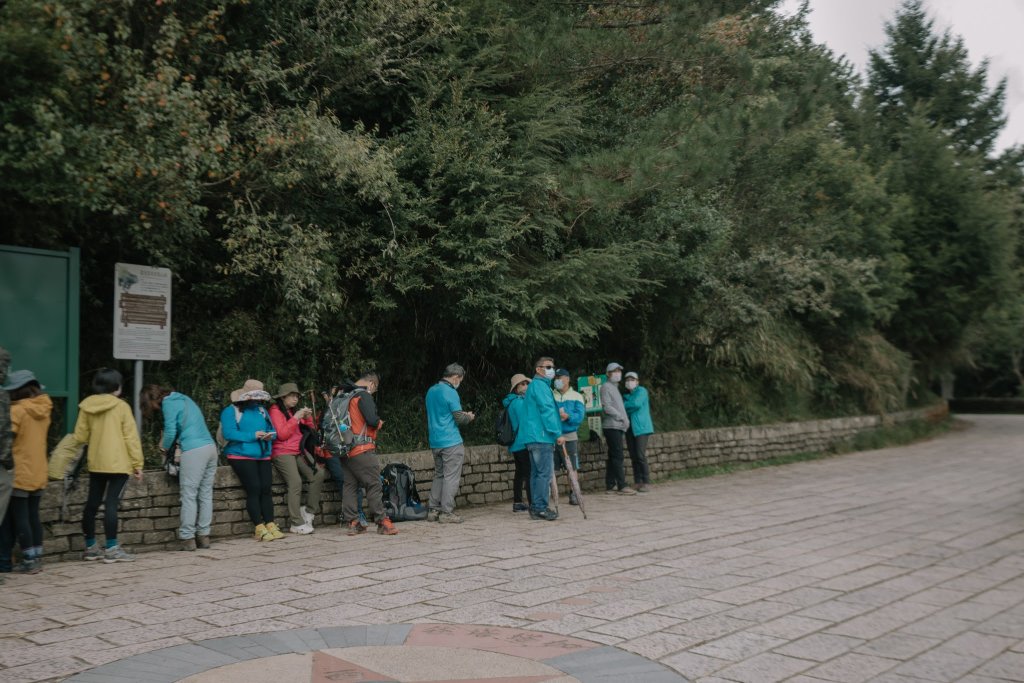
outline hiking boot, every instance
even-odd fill
[[[255,526],[254,535],[255,540],[260,541],[271,541],[275,538],[265,524]]]
[[[617,491],[619,495],[631,496],[637,494],[636,490],[628,486],[627,486]]]
[[[394,535],[398,534],[398,530],[390,519],[384,516],[377,524],[377,533],[384,535]]]
[[[440,514],[439,510],[433,509],[435,510],[429,510],[425,521],[432,522],[437,522],[439,518]]]
[[[575,492],[570,492],[569,499],[569,504],[574,506],[578,506],[579,503],[577,498]]]
[[[649,484],[644,483],[637,485],[636,489],[637,493],[645,494],[646,493],[650,493],[651,489]]]
[[[117,545],[105,550],[103,558],[104,563],[128,562],[132,562],[136,559],[134,555],[129,553],[120,545]]]
[[[347,536],[353,536],[358,535],[364,533],[367,529],[366,525],[361,524],[359,520],[352,520],[349,524],[347,528]]]
[[[464,519],[460,515],[453,513],[447,513],[441,512],[437,521],[442,524],[459,524],[463,523]]]
[[[528,511],[530,507],[524,503],[513,503],[512,510],[514,513]]]
[[[305,523],[312,526],[313,522],[315,518],[315,513],[311,512],[305,505],[300,506],[300,513]]]
[[[305,523],[305,524],[297,526],[291,526],[289,530],[290,533],[304,535],[313,533],[314,529],[309,523]]]
[[[195,551],[197,548],[197,542],[193,537],[188,539],[181,539],[181,545],[180,550],[185,551]]]
[[[91,546],[86,547],[81,558],[86,561],[91,561],[103,559],[104,553],[97,543]]]
[[[26,574],[36,574],[42,572],[42,561],[38,558],[23,558],[20,562],[12,567],[12,572]]]
[[[616,494],[619,492],[614,488],[608,488],[610,489],[606,489],[605,494]]]
[[[200,535],[195,538],[198,549],[209,549],[211,546],[210,536],[206,535]]]
[[[558,517],[558,512],[549,508],[541,511],[530,510],[530,518],[533,520],[538,520],[555,521]]]
[[[276,540],[282,538],[284,538],[284,534],[274,522],[266,523],[266,528],[268,532],[272,535],[272,540]]]

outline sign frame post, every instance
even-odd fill
[[[171,356],[172,273],[168,268],[124,263],[115,263],[113,320],[114,330],[113,345],[115,358],[123,360],[134,360],[133,405],[137,426],[141,434],[142,422],[140,394],[144,379],[143,366],[145,360],[167,361]]]

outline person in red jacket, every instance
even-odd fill
[[[275,403],[268,412],[277,435],[272,448],[271,461],[274,468],[286,484],[286,497],[290,520],[290,533],[309,534],[313,532],[313,521],[320,508],[320,501],[325,472],[322,466],[307,462],[300,450],[304,427],[309,430],[316,430],[311,418],[312,410],[307,407],[296,410],[301,394],[296,383],[286,383],[281,385],[275,397]],[[300,505],[303,481],[308,482],[306,505]]]
[[[384,421],[379,418],[373,395],[379,387],[379,375],[371,370],[363,374],[359,380],[345,390],[355,392],[348,405],[349,416],[353,440],[347,457],[341,460],[344,477],[342,500],[342,512],[343,522],[348,528],[348,536],[366,532],[366,527],[358,519],[357,492],[360,485],[366,489],[366,510],[369,519],[376,520],[378,534],[393,535],[398,533],[391,520],[386,516],[383,505],[379,458],[376,452],[376,436]]]

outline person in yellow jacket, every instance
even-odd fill
[[[93,380],[92,387],[95,394],[84,399],[79,405],[80,411],[74,432],[75,442],[88,445],[87,461],[89,473],[88,498],[83,512],[82,527],[86,546],[82,559],[89,561],[102,559],[106,563],[134,561],[135,557],[118,544],[117,537],[119,503],[130,475],[142,482],[143,455],[141,443],[133,413],[128,403],[121,399],[123,379],[121,373],[114,369],[104,368],[99,370]],[[100,549],[95,538],[95,520],[101,501],[104,506],[105,551]]]
[[[14,471],[13,491],[8,510],[4,518],[0,544],[0,564],[10,568],[13,540],[16,536],[22,552],[21,562],[13,567],[12,571],[33,574],[42,570],[43,532],[39,509],[41,499],[47,483],[47,433],[51,422],[52,400],[43,391],[43,387],[30,370],[20,370],[11,373],[3,389],[9,392],[11,400],[11,420],[14,437],[13,447]]]

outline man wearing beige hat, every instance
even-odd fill
[[[617,493],[623,495],[635,495],[637,491],[626,484],[624,468],[624,443],[625,435],[630,423],[619,387],[623,372],[623,366],[615,362],[610,362],[605,369],[608,381],[601,384],[599,391],[602,409],[602,429],[607,445],[606,484],[606,493]]]

